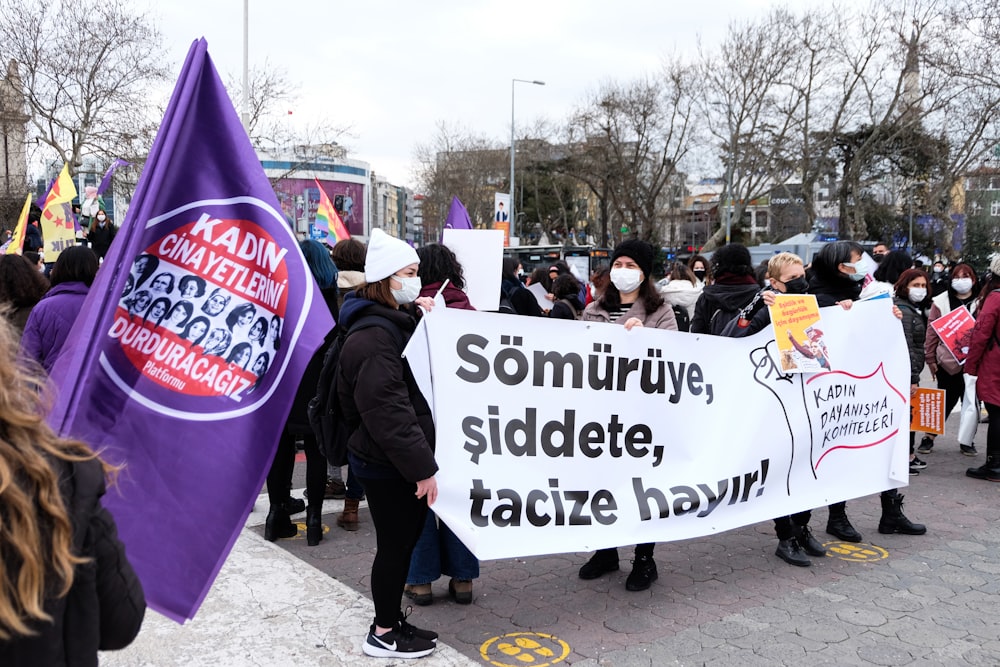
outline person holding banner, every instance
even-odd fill
[[[430,654],[436,647],[437,633],[410,626],[400,608],[413,550],[424,527],[427,511],[437,498],[434,424],[430,408],[401,356],[402,346],[416,328],[414,303],[429,311],[435,304],[430,297],[420,297],[419,259],[413,247],[375,228],[370,238],[365,265],[366,285],[346,296],[341,311],[340,325],[349,329],[341,350],[335,385],[346,425],[351,433],[348,442],[348,456],[351,469],[364,487],[376,532],[377,546],[371,573],[371,588],[376,616],[362,647],[365,654],[374,657],[415,658]],[[351,325],[370,316],[386,321],[366,328],[364,335],[350,336]]]
[[[861,245],[853,241],[842,240],[826,244],[818,251],[812,263],[812,271],[809,281],[809,293],[814,294],[820,308],[838,305],[848,310],[860,296],[863,280],[874,271],[877,265],[865,252]],[[925,525],[912,523],[902,512],[903,496],[893,489],[881,493],[882,515],[877,529],[881,534],[899,533],[918,535],[926,533]],[[826,532],[848,542],[861,542],[862,536],[851,524],[846,514],[846,501],[830,504]],[[901,320],[902,314],[897,306],[893,305],[894,313]]]
[[[991,261],[989,278],[984,283],[977,301],[979,317],[973,330],[964,372],[977,378],[976,385],[977,394],[984,402],[989,418],[987,433],[986,462],[981,467],[967,469],[966,475],[973,478],[1000,483],[1000,346],[997,342],[1000,331],[1000,295],[996,291],[1000,286],[1000,255]]]
[[[662,298],[651,278],[656,251],[649,243],[636,239],[625,241],[616,246],[612,256],[610,282],[600,299],[588,305],[581,316],[581,321],[621,324],[628,330],[638,327],[647,327],[677,331],[677,323],[672,307]],[[637,544],[634,553],[633,568],[626,580],[626,589],[630,591],[647,590],[659,576],[653,559],[654,543]],[[579,578],[590,581],[620,568],[617,548],[599,549],[579,570]]]
[[[911,363],[911,384],[910,391],[911,397],[915,394],[924,365],[927,318],[926,310],[931,304],[927,275],[923,270],[910,268],[903,271],[894,285],[894,303],[902,313],[902,324]],[[909,435],[910,445],[910,458],[909,471],[911,475],[919,474],[920,470],[926,468],[927,464],[914,455],[915,431],[911,430]]]
[[[448,588],[450,596],[460,604],[470,604],[473,600],[473,582],[480,574],[479,561],[444,522],[440,522],[432,509],[427,514],[424,527],[411,557],[405,595],[419,605],[428,605],[432,603],[432,583],[444,574],[451,577]],[[439,292],[444,300],[446,307],[467,310],[475,310],[462,290],[465,284],[461,265],[453,252],[446,246],[439,244],[430,244],[419,249],[417,253],[420,260],[418,272],[422,285],[420,296],[434,298]]]
[[[37,390],[47,382],[15,358],[16,334],[7,322],[0,318],[0,448],[0,477],[6,479],[0,501],[4,535],[0,548],[0,665],[97,665],[99,650],[119,650],[132,642],[139,632],[147,605],[141,583],[128,560],[113,517],[101,504],[107,470],[95,453],[82,442],[57,437],[46,422],[45,395]]]
[[[945,418],[961,400],[961,416],[958,438],[961,453],[967,456],[974,456],[978,454],[973,441],[978,427],[979,410],[975,386],[976,378],[965,373],[962,365],[942,342],[934,326],[928,328],[925,346],[925,360],[937,387],[945,391]],[[968,263],[959,263],[952,270],[950,283],[946,290],[933,297],[928,317],[928,322],[933,322],[959,308],[965,308],[971,316],[976,314],[978,287],[978,278],[974,269]],[[928,433],[922,439],[917,449],[918,454],[931,454],[936,436]]]

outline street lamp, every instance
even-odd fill
[[[514,99],[515,84],[519,82],[542,86],[546,85],[543,81],[535,80],[525,80],[514,78],[512,79],[511,110],[510,178],[509,183],[509,214],[508,219],[514,224],[516,220],[515,211],[515,200],[514,196],[515,190],[514,184],[515,172],[515,119],[514,110],[515,108]]]

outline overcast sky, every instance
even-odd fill
[[[249,0],[250,67],[268,62],[285,68],[300,90],[287,123],[305,124],[324,115],[353,131],[343,140],[353,157],[369,162],[372,169],[396,184],[413,186],[414,145],[431,141],[438,121],[454,122],[481,134],[510,142],[511,78],[543,80],[545,87],[516,84],[516,121],[519,126],[541,117],[559,120],[605,79],[625,80],[657,71],[667,55],[695,56],[699,36],[706,45],[719,44],[730,21],[757,18],[778,3],[767,0],[706,0],[697,3],[674,0],[622,0],[612,3],[583,0],[359,0],[352,2],[321,0]],[[243,0],[176,0],[156,5],[153,14],[158,18],[174,73],[178,70],[192,40],[204,36],[223,79],[239,78],[242,66]]]

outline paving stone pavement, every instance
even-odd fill
[[[864,537],[863,545],[848,545],[825,533],[826,508],[816,510],[811,524],[817,538],[840,551],[803,568],[790,566],[773,555],[777,543],[770,522],[712,536],[655,546],[659,578],[648,591],[633,593],[624,589],[632,547],[619,549],[622,570],[592,581],[581,581],[576,573],[589,554],[566,554],[483,562],[472,606],[457,605],[447,597],[447,577],[434,583],[434,604],[414,609],[412,622],[440,631],[443,641],[479,664],[490,664],[480,652],[485,643],[504,634],[529,632],[555,636],[570,648],[562,663],[576,666],[741,665],[894,665],[1000,665],[1000,529],[1000,485],[965,478],[965,468],[984,462],[985,423],[976,438],[981,454],[974,458],[961,455],[953,436],[940,436],[925,470],[903,490],[905,515],[929,527],[925,536],[881,535],[876,531],[881,510],[878,495],[848,502],[848,515]],[[319,547],[309,548],[301,540],[279,540],[281,547],[364,595],[369,595],[369,570],[376,540],[369,515],[363,510],[361,531],[349,534],[336,526],[333,513],[323,518],[330,531]],[[513,655],[498,653],[496,640],[487,646],[487,658],[495,665],[543,665],[548,659],[527,649]],[[957,431],[957,413],[948,426]]]
[[[434,583],[434,604],[413,609],[412,623],[441,632],[440,649],[417,665],[558,665],[591,666],[728,665],[1000,665],[1000,594],[1000,485],[965,478],[965,468],[984,462],[985,424],[975,439],[981,452],[975,459],[961,455],[953,436],[940,436],[925,470],[904,490],[906,516],[929,527],[925,536],[881,535],[876,530],[880,512],[878,495],[850,501],[847,514],[866,539],[862,545],[846,545],[825,534],[826,508],[815,511],[812,525],[815,536],[832,548],[831,555],[806,568],[790,566],[773,555],[777,543],[770,522],[703,538],[656,545],[659,578],[648,591],[633,593],[624,589],[632,547],[620,549],[622,570],[588,582],[576,576],[589,554],[564,554],[483,562],[472,605],[459,605],[448,599],[446,577]],[[151,612],[136,644],[122,652],[102,654],[103,665],[399,665],[398,661],[364,659],[359,647],[371,615],[369,576],[376,538],[367,509],[361,511],[361,530],[350,534],[334,524],[341,501],[326,501],[326,538],[318,547],[307,547],[303,536],[270,544],[261,538],[266,499],[261,501],[196,620],[180,627]],[[296,481],[301,486],[305,465],[297,463]],[[949,422],[949,430],[957,430],[957,414]]]

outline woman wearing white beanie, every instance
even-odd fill
[[[376,616],[363,645],[364,654],[375,657],[418,658],[433,652],[438,634],[411,626],[399,610],[412,552],[423,527],[428,507],[434,503],[437,493],[434,453],[434,428],[430,409],[400,353],[416,325],[417,305],[430,311],[434,300],[418,296],[422,285],[417,274],[419,260],[413,247],[376,229],[372,232],[365,259],[366,284],[344,298],[338,326],[348,329],[348,337],[343,343],[335,385],[345,423],[349,427],[348,458],[351,469],[364,487],[376,532],[378,548],[372,565],[371,586]],[[363,329],[359,336],[350,334]]]

